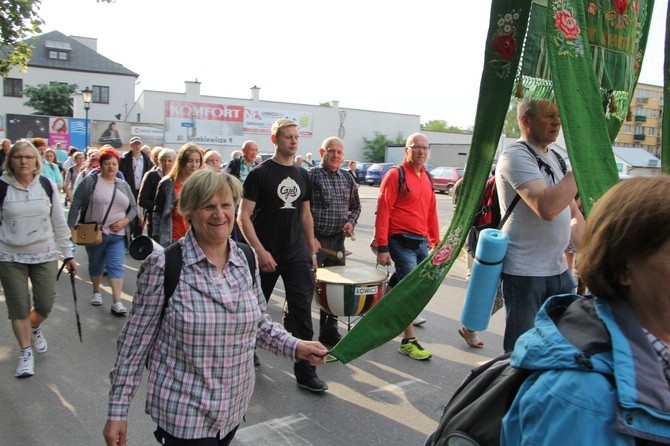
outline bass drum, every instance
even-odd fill
[[[380,300],[384,293],[388,278],[388,274],[375,268],[362,266],[331,266],[317,269],[314,299],[321,308],[327,313],[334,316],[361,316],[370,309]]]

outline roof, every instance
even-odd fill
[[[34,47],[28,66],[31,67],[53,69],[67,71],[74,71],[140,77],[138,74],[103,56],[96,51],[73,38],[65,35],[58,31],[54,31],[27,39],[24,42]],[[51,59],[47,57],[48,53],[47,48],[68,52],[70,56],[68,60]],[[12,47],[6,46],[0,49],[0,57],[5,58]]]
[[[645,150],[641,148],[635,148],[613,147],[613,151],[616,157],[620,158],[625,163],[633,167],[651,167],[660,168],[661,164],[660,159]]]

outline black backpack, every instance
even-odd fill
[[[161,320],[167,306],[168,302],[175,290],[179,281],[182,265],[182,252],[180,242],[174,242],[165,249],[164,293],[165,299],[161,315]],[[256,265],[253,251],[249,245],[243,243],[237,242],[237,246],[241,248],[244,253],[248,263],[254,285],[256,282],[256,277],[255,273]]]
[[[425,446],[437,446],[453,444],[484,445],[495,445],[499,444],[502,419],[510,407],[521,385],[534,372],[530,370],[516,368],[509,366],[510,353],[506,353],[472,370],[455,393],[445,408],[437,429],[426,441]]]
[[[510,366],[510,353],[506,353],[472,370],[454,394],[445,407],[437,428],[426,441],[425,446],[464,445],[499,445],[502,421],[512,404],[522,384],[534,373],[543,373],[543,369],[535,371]],[[591,356],[612,350],[610,335],[602,321],[584,324],[581,314],[595,312],[593,299],[589,296],[577,299],[568,306],[563,317],[557,323],[562,334],[579,350],[584,353],[575,356],[575,360],[588,362]],[[604,375],[615,390],[616,386],[613,375]]]
[[[397,169],[399,174],[398,183],[398,194],[402,193],[404,197],[409,191],[410,193],[409,187],[406,186],[406,181],[405,174],[404,170],[401,165],[395,165],[390,168]],[[426,170],[426,175],[427,173],[432,185],[433,183],[433,178],[431,174]]]

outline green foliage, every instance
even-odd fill
[[[520,137],[520,130],[518,125],[517,116],[516,110],[519,99],[513,97],[511,101],[506,115],[502,132],[509,138],[516,138]]]
[[[40,33],[43,22],[38,15],[40,0],[0,0],[0,46],[4,47],[8,54],[2,54],[0,61],[0,75],[6,76],[15,66],[25,72],[32,53],[32,47],[21,41]]]
[[[405,144],[405,138],[401,132],[396,135],[395,140],[391,140],[385,135],[378,132],[374,132],[375,137],[373,139],[363,138],[364,143],[364,147],[363,151],[366,159],[366,161],[376,163],[384,162],[385,156],[385,151],[387,146],[397,144]]]
[[[321,107],[332,107],[332,105],[330,101],[326,102],[319,103],[320,108]]]
[[[458,133],[463,133],[471,131],[467,129],[463,129],[457,126],[452,126],[448,125],[447,121],[441,120],[430,120],[422,126],[422,129],[429,131],[443,132]]]
[[[33,114],[55,116],[62,116],[73,117],[73,100],[72,96],[79,86],[75,84],[54,83],[49,85],[40,84],[36,87],[28,86],[24,87],[24,97],[30,98],[23,104],[36,110]]]

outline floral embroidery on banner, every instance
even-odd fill
[[[424,265],[419,275],[421,277],[427,278],[429,280],[440,280],[443,273],[446,269],[453,257],[454,251],[454,247],[460,243],[461,239],[462,228],[456,228],[452,234],[448,235],[445,243],[434,251],[426,265]]]
[[[597,12],[597,6],[592,2],[590,3],[589,4],[587,10],[590,14],[595,16]]]
[[[579,38],[581,30],[575,16],[575,12],[571,3],[566,0],[554,0],[552,3],[554,26],[559,32],[554,35],[553,40],[558,49],[558,55],[565,56],[582,57],[584,54],[584,47],[583,42]]]
[[[612,0],[612,4],[613,10],[608,11],[605,16],[605,17],[609,22],[611,26],[622,31],[624,29],[633,22],[629,14],[627,14],[630,1],[628,0]],[[639,1],[633,1],[633,9],[637,15],[639,9]]]
[[[520,15],[518,10],[513,10],[509,12],[498,16],[497,25],[491,44],[492,49],[495,54],[495,58],[488,61],[493,67],[497,67],[497,75],[500,79],[508,77],[512,70],[511,61],[514,57],[517,51],[517,25]]]

